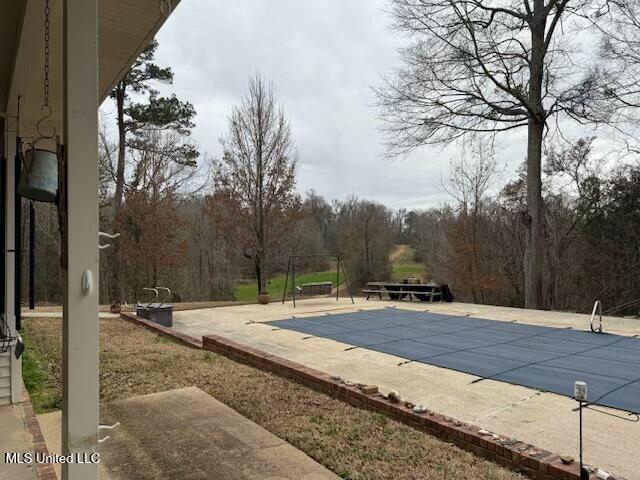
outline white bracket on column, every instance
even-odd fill
[[[90,295],[93,289],[93,275],[92,271],[88,270],[87,270],[83,273],[82,282],[82,291],[85,296]]]
[[[100,244],[100,238],[116,239],[116,238],[120,237],[120,233],[110,234],[103,232],[99,232],[98,235],[98,247],[100,250],[105,249],[111,246],[110,244]]]
[[[112,430],[120,426],[120,422],[118,422],[113,425],[109,426],[110,425],[99,425],[98,429],[99,431],[104,430]],[[109,439],[111,437],[108,435],[98,440],[98,443],[102,443]]]

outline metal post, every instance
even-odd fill
[[[296,303],[295,304],[296,297],[296,282],[295,271],[296,267],[295,260],[295,256],[292,260],[292,291],[293,305],[295,309]]]
[[[589,472],[584,465],[583,456],[583,414],[584,402],[579,400],[579,428],[580,432],[579,436],[580,462],[580,480],[589,480],[590,476]]]
[[[285,282],[283,290],[282,304],[284,304],[286,295],[287,285],[290,270],[291,260],[291,256],[289,256],[287,268],[287,274],[286,272]]]
[[[347,276],[344,267],[343,263],[341,263],[341,266],[345,282],[346,287],[352,302],[353,305],[355,303],[353,297],[352,293],[349,286]]]
[[[64,29],[63,48],[64,162],[66,185],[60,193],[64,200],[60,206],[66,213],[66,225],[63,246],[67,254],[64,259],[63,356],[62,454],[93,458],[98,449],[99,390],[98,335],[99,330],[98,313],[98,167],[98,0],[64,0]],[[96,480],[98,476],[98,465],[94,463],[63,463],[62,480]]]
[[[30,202],[29,207],[29,309],[34,311],[35,305],[35,247],[35,225],[36,219],[35,210],[33,202]]]
[[[340,300],[339,299],[339,295],[340,275],[340,256],[337,256],[337,265],[336,274],[337,272],[336,281],[336,301]]]
[[[583,463],[583,402],[579,400],[579,454],[580,470],[580,474],[581,480],[583,477],[583,472],[584,468]]]

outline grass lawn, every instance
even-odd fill
[[[426,273],[426,269],[424,265],[420,264],[413,262],[415,263],[410,263],[396,264],[392,265],[392,271],[391,275],[393,280],[401,280],[406,277],[411,276],[419,277],[424,279]]]
[[[188,386],[196,386],[293,445],[344,478],[356,480],[365,479],[424,480],[467,479],[520,480],[524,477],[380,414],[361,410],[289,380],[233,361],[213,353],[189,348],[119,319],[103,319],[100,331],[100,397],[103,402]],[[27,353],[37,361],[31,364],[28,385],[31,394],[41,387],[56,390],[58,399],[60,389],[61,323],[60,319],[41,319],[27,318],[23,324],[27,340]],[[52,405],[44,398],[33,394],[34,406],[37,412],[48,411]]]
[[[322,272],[304,273],[296,275],[296,283],[299,287],[303,283],[323,282],[332,281],[335,287],[336,275],[335,269]],[[233,290],[233,296],[236,301],[256,301],[257,297],[257,282],[253,282],[236,286]],[[282,297],[285,281],[285,274],[281,274],[274,277],[268,281],[267,288],[272,301]],[[290,293],[292,279],[290,274],[287,286],[288,296]]]
[[[62,405],[62,396],[60,386],[61,371],[59,357],[51,357],[46,336],[41,338],[36,334],[36,339],[32,340],[31,335],[32,329],[22,328],[21,335],[27,347],[22,355],[22,365],[23,381],[28,391],[37,414],[60,409]],[[40,352],[40,345],[46,346],[46,352]],[[55,322],[60,327],[60,321]]]

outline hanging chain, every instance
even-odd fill
[[[53,138],[56,136],[55,129],[55,124],[53,127],[53,133],[49,135],[46,135],[41,132],[41,124],[51,116],[53,112],[49,104],[49,85],[50,57],[50,0],[44,0],[45,7],[44,12],[45,20],[44,27],[44,100],[41,109],[43,116],[38,121],[36,125],[36,130],[39,136],[39,137],[31,143],[34,145],[41,139],[46,138]]]
[[[49,18],[50,10],[49,4],[50,0],[45,0],[45,7],[44,11],[45,15],[44,43],[44,106],[49,108],[49,64],[50,42],[50,22]]]

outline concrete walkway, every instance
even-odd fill
[[[119,421],[122,425],[108,434],[112,437],[100,445],[101,463],[100,480],[139,480],[164,479],[187,480],[339,480],[337,476],[292,446],[195,387],[134,397],[101,405],[100,415],[102,424],[113,424]],[[40,415],[39,420],[50,451],[59,452],[60,412]]]
[[[578,457],[578,418],[575,401],[563,396],[491,380],[473,383],[478,377],[426,364],[414,363],[399,366],[402,358],[361,348],[349,349],[349,345],[288,330],[274,328],[261,322],[295,316],[300,317],[390,307],[463,315],[528,324],[589,330],[589,315],[530,310],[457,303],[395,302],[357,299],[354,306],[349,300],[322,299],[300,300],[294,310],[292,304],[248,305],[178,312],[174,312],[174,329],[197,338],[209,334],[216,334],[343,378],[351,381],[378,385],[384,393],[394,388],[407,400],[424,404],[430,409],[495,432],[509,435],[553,452]],[[640,479],[640,424],[589,410],[585,410],[585,462],[630,479]],[[604,331],[629,336],[640,334],[640,321],[621,318],[605,318]],[[603,408],[606,412],[626,417],[626,413]]]
[[[24,453],[33,451],[33,440],[31,436],[27,431],[22,409],[20,404],[0,405],[0,454],[2,457],[0,460],[0,480],[37,480],[38,478],[34,465],[16,464],[5,464],[5,453],[17,452]]]

